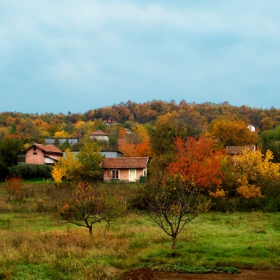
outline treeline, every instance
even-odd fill
[[[127,102],[90,110],[84,113],[52,114],[53,113],[35,114],[28,114],[17,112],[4,112],[0,113],[0,137],[6,134],[16,134],[25,137],[32,134],[34,138],[39,135],[40,130],[46,134],[53,135],[58,131],[63,130],[74,136],[80,136],[82,132],[75,128],[75,124],[82,122],[88,122],[100,119],[112,118],[118,122],[124,124],[127,122],[136,122],[142,124],[153,122],[160,116],[174,111],[179,113],[183,111],[186,115],[191,116],[193,121],[203,123],[205,126],[210,125],[213,120],[222,118],[231,119],[241,119],[254,126],[260,131],[272,129],[280,124],[280,110],[273,107],[269,109],[253,108],[245,105],[241,106],[233,106],[226,102],[220,104],[216,104],[207,102],[202,104],[188,103],[183,100],[177,104],[175,101],[168,102],[160,100],[154,100],[143,103],[137,103],[129,100]]]
[[[220,104],[206,103],[199,104],[182,101],[178,103],[171,101],[154,100],[143,103],[128,102],[90,110],[84,113],[54,114],[50,113],[40,114],[26,114],[18,112],[0,112],[0,162],[7,166],[17,165],[17,155],[23,150],[35,142],[44,144],[47,137],[62,138],[79,138],[79,143],[73,146],[67,141],[61,145],[57,140],[54,144],[64,152],[67,148],[79,151],[90,133],[99,129],[109,134],[109,143],[103,143],[103,150],[121,150],[124,156],[151,156],[156,153],[161,154],[172,146],[172,139],[178,136],[182,137],[193,136],[197,137],[203,134],[210,136],[218,141],[222,147],[233,145],[257,145],[265,153],[269,148],[273,153],[275,162],[280,162],[280,109],[270,108],[271,109],[253,108],[246,106],[233,106],[226,102]],[[102,121],[109,118],[114,119],[118,124],[109,127]],[[254,133],[249,132],[248,125],[255,127]]]

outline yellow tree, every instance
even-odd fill
[[[54,137],[57,138],[69,138],[70,136],[70,134],[66,131],[63,130],[55,132]]]
[[[84,145],[76,155],[67,149],[65,153],[65,157],[59,159],[57,163],[56,162],[52,171],[52,176],[56,184],[61,182],[63,177],[69,180],[72,180],[80,182],[84,182],[89,183],[101,179],[102,173],[101,163],[105,157],[100,154],[101,148],[95,141],[91,141],[84,144]]]
[[[55,163],[53,168],[51,174],[56,184],[62,182],[62,178],[65,177],[66,179],[70,179],[70,180],[74,178],[74,171],[80,167],[80,163],[73,153],[72,154],[69,148],[65,152],[65,157],[63,157],[59,158],[58,162]]]
[[[241,154],[234,156],[234,167],[237,177],[237,181],[238,185],[237,192],[245,198],[256,197],[262,197],[261,187],[265,187],[264,182],[273,181],[279,179],[279,164],[272,162],[273,158],[272,152],[269,149],[264,156],[260,150],[254,151],[247,149],[243,149]]]
[[[248,124],[241,120],[216,120],[212,125],[210,129],[210,135],[219,142],[221,146],[225,147],[226,146],[237,146],[252,145],[257,143],[258,141],[258,137],[257,132],[253,132],[248,128]]]

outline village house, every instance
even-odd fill
[[[39,144],[35,143],[23,151],[23,154],[22,154],[18,156],[19,160],[17,161],[22,162],[24,162],[28,164],[45,164],[52,165],[56,162],[57,162],[59,158],[63,156],[63,152],[59,149],[53,145],[47,145]]]
[[[106,133],[100,130],[97,130],[89,134],[89,138],[93,140],[94,139],[101,141],[105,141],[108,142],[109,140],[109,134]]]
[[[147,177],[147,166],[149,161],[149,157],[121,157],[117,158],[105,158],[102,164],[103,170],[103,182],[109,182],[113,180],[116,180],[124,182],[137,182],[143,180],[143,177]]]
[[[247,145],[243,146],[226,146],[226,152],[230,155],[234,156],[235,155],[239,155],[241,154],[243,149],[249,149],[251,151],[256,151],[256,146],[254,145]]]
[[[51,137],[47,137],[44,140],[46,145],[47,144],[55,144],[56,142],[60,144],[68,143],[69,145],[73,145],[78,143],[79,141],[79,139],[77,138],[61,138]]]
[[[109,117],[105,119],[104,118],[103,123],[109,126],[117,124],[117,122],[113,119]]]

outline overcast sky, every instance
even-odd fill
[[[0,0],[0,112],[13,111],[28,113],[84,113],[88,110],[120,103],[130,100],[138,103],[142,103],[153,100],[176,101],[221,103],[225,101],[237,106],[245,105],[260,108],[280,107],[280,0],[272,0],[123,0]]]

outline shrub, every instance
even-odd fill
[[[0,162],[0,181],[4,181],[8,176],[9,178],[9,170],[8,168],[4,163]]]
[[[51,178],[51,174],[52,166],[47,165],[35,164],[25,164],[23,163],[16,166],[10,167],[9,169],[11,178],[12,177],[20,177],[24,179],[43,178],[47,179]]]

